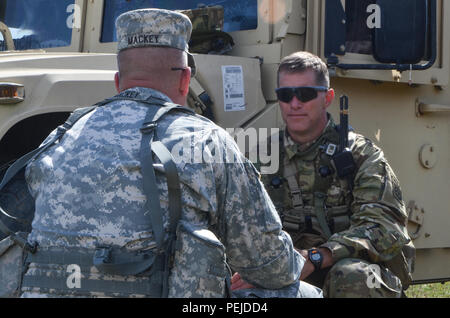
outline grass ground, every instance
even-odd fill
[[[407,297],[412,298],[450,298],[450,282],[447,282],[443,284],[439,283],[429,284],[414,285],[410,286],[406,292]]]

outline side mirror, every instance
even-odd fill
[[[385,63],[408,64],[416,64],[425,59],[428,45],[427,40],[429,20],[428,22],[429,10],[427,0],[377,0],[376,3],[380,9],[381,15],[381,25],[373,29],[374,31],[372,39],[373,49],[373,56],[378,62]]]

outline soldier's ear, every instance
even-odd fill
[[[180,94],[184,97],[188,95],[191,76],[191,69],[190,67],[186,67],[181,73],[181,74],[179,82],[179,90]]]
[[[116,91],[119,93],[120,93],[120,82],[119,84],[120,79],[119,72],[116,72],[114,78]]]
[[[328,108],[332,103],[335,97],[335,94],[334,89],[330,88],[326,93],[325,98],[325,108]]]

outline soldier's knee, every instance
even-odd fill
[[[360,259],[349,258],[347,259],[342,259],[332,266],[326,278],[324,286],[324,293],[326,297],[365,297],[369,298],[376,297],[400,297],[402,288],[400,280],[387,269],[379,265],[370,263]]]
[[[367,276],[361,265],[361,260],[347,258],[349,259],[343,259],[334,264],[329,271],[325,281],[324,292],[327,297],[353,297],[360,293],[361,288],[365,287],[365,284]],[[359,286],[355,286],[356,283]]]

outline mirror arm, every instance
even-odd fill
[[[13,40],[10,30],[6,24],[0,21],[0,32],[3,36],[6,46],[6,50],[10,51],[14,51],[15,49],[14,41]]]

